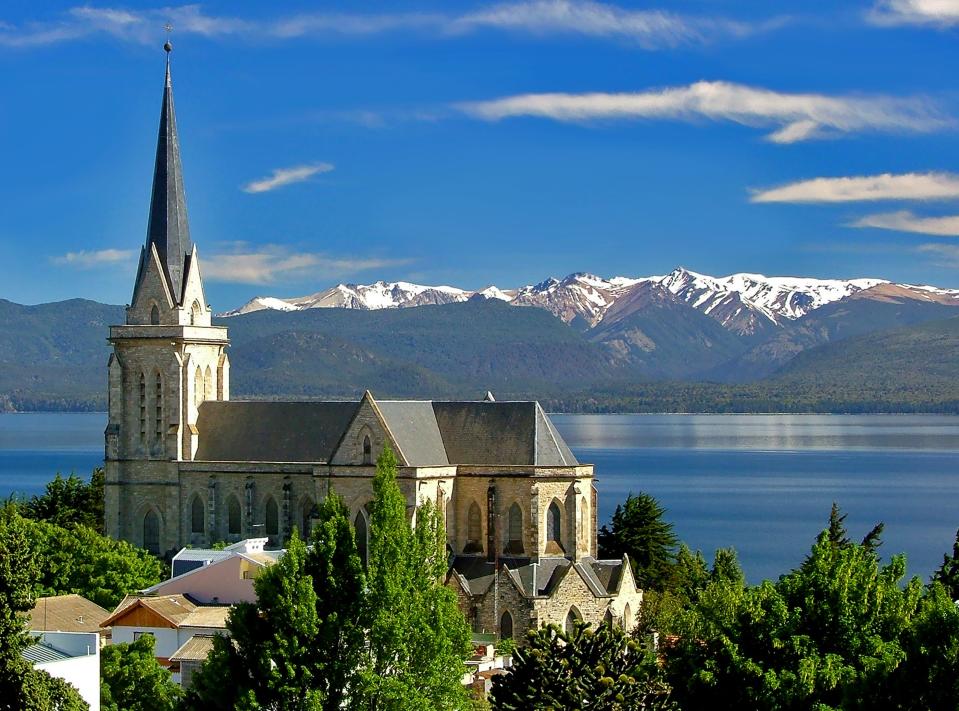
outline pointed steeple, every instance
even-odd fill
[[[149,256],[151,244],[155,245],[174,299],[178,304],[182,297],[186,258],[193,251],[190,237],[173,98],[170,65],[171,44],[167,42],[164,46],[167,55],[165,80],[159,128],[145,256]]]

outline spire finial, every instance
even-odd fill
[[[168,22],[164,27],[168,37],[166,42],[164,43],[163,47],[166,54],[166,85],[167,87],[171,86],[170,67],[170,56],[173,46],[169,38],[174,26]]]

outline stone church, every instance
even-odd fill
[[[204,293],[199,255],[189,231],[167,48],[167,61],[148,228],[125,324],[110,328],[109,419],[105,433],[106,531],[162,556],[186,546],[264,536],[278,548],[293,529],[309,530],[315,507],[331,487],[345,499],[354,522],[361,553],[365,553],[375,455],[389,445],[399,461],[399,482],[413,517],[417,505],[432,500],[444,516],[450,557],[448,580],[475,630],[513,637],[543,623],[610,620],[630,626],[642,600],[627,560],[597,560],[597,498],[592,465],[579,463],[538,402],[497,402],[489,393],[484,400],[457,402],[376,400],[370,392],[353,402],[230,401],[227,327],[214,325]]]

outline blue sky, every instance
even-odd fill
[[[664,273],[679,265],[716,275],[740,271],[833,278],[873,276],[959,288],[959,0],[868,0],[861,2],[781,2],[673,1],[659,5],[533,0],[497,3],[314,3],[210,2],[197,5],[87,4],[6,0],[0,10],[0,298],[35,303],[78,296],[117,303],[130,299],[137,251],[144,238],[163,76],[165,23],[173,24],[173,76],[190,218],[214,309],[227,309],[257,294],[302,295],[342,281],[405,280],[470,288],[513,287],[576,271],[633,276]]]

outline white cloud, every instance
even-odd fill
[[[284,186],[305,181],[315,175],[332,171],[335,167],[327,162],[309,165],[304,165],[274,169],[269,177],[249,182],[242,186],[243,191],[249,193],[259,193],[271,191]]]
[[[874,24],[887,26],[906,25],[924,25],[942,27],[950,27],[959,25],[959,0],[879,0],[869,12],[867,16]]]
[[[589,0],[520,0],[500,4],[472,12],[450,13],[399,12],[395,13],[342,13],[316,12],[254,20],[233,16],[207,15],[197,4],[135,10],[85,6],[73,7],[55,21],[25,23],[19,26],[0,25],[0,46],[24,48],[64,42],[98,34],[106,34],[128,41],[147,43],[156,41],[157,28],[168,22],[174,24],[176,35],[191,34],[211,38],[236,37],[259,41],[343,35],[363,37],[392,32],[418,32],[439,37],[457,36],[483,30],[496,30],[544,36],[560,34],[571,34],[628,41],[646,49],[657,49],[693,44],[704,44],[717,39],[741,37],[779,27],[787,21],[781,17],[757,24],[713,17],[687,16],[660,10],[635,10]]]
[[[943,200],[959,198],[959,175],[942,172],[928,172],[930,173],[884,174],[869,176],[835,177],[831,178],[822,177],[791,183],[773,188],[752,191],[750,201],[756,203],[829,203],[890,200]]]
[[[918,216],[909,211],[897,211],[897,212],[874,214],[863,217],[850,224],[849,227],[864,228],[874,228],[939,236],[959,236],[959,215],[936,217],[924,217]]]
[[[784,93],[720,81],[701,81],[690,85],[642,92],[569,94],[565,93],[528,94],[460,104],[459,109],[477,118],[493,121],[515,116],[530,116],[570,122],[583,122],[600,120],[663,119],[691,120],[697,118],[729,121],[749,126],[778,128],[766,137],[773,142],[782,143],[868,131],[907,132],[928,132],[951,124],[928,100],[917,98],[830,96],[819,94]]]
[[[132,250],[106,249],[102,250],[70,252],[52,259],[53,263],[59,265],[85,269],[114,264],[132,259],[136,253]]]
[[[407,264],[411,260],[403,259],[359,258],[338,258],[316,253],[294,252],[277,245],[265,245],[254,248],[244,243],[237,243],[228,251],[201,258],[203,277],[213,281],[261,285],[285,281],[290,282],[303,279],[340,278],[363,271]]]
[[[959,268],[959,245],[935,243],[928,243],[917,246],[916,251],[923,254],[931,255],[933,259],[933,263],[937,265],[952,268]]]

